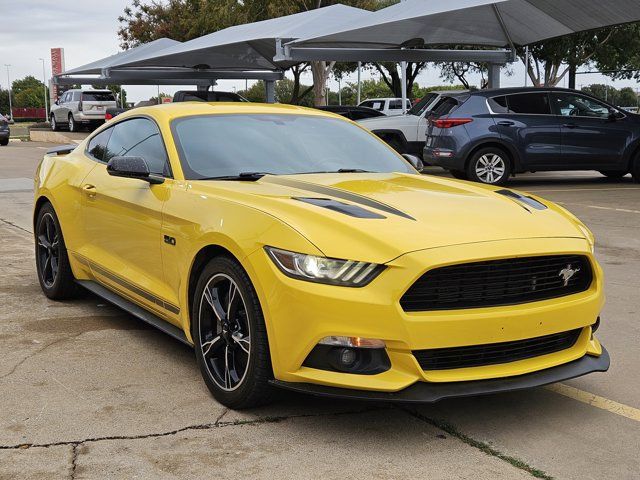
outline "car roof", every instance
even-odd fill
[[[177,102],[137,108],[128,111],[118,116],[118,120],[142,115],[146,115],[167,121],[182,117],[208,115],[243,114],[294,114],[344,119],[344,117],[328,112],[316,109],[284,104],[269,104],[245,102]]]
[[[504,88],[490,89],[470,91],[468,93],[475,96],[481,96],[490,97],[517,93],[540,92],[554,91],[563,92],[576,93],[578,90],[558,87],[508,87]],[[579,92],[579,93],[589,95],[585,92]]]

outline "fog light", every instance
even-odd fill
[[[338,356],[338,359],[341,366],[345,368],[349,368],[356,362],[357,358],[357,354],[354,350],[346,348],[342,348]]]

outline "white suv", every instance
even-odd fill
[[[371,108],[381,112],[388,116],[393,116],[402,115],[403,111],[401,98],[375,98],[363,101],[357,106]],[[406,102],[406,110],[411,109],[411,101],[407,99]]]
[[[428,123],[428,115],[443,94],[462,93],[462,91],[435,91],[429,93],[407,111],[405,115],[386,117],[379,117],[361,120],[357,122],[381,138],[400,153],[416,154],[422,157],[422,153],[426,139],[426,134]]]
[[[71,132],[77,131],[80,125],[93,126],[104,123],[107,108],[117,107],[117,103],[114,95],[110,90],[100,90],[90,89],[86,90],[78,89],[73,89],[64,93],[52,107],[50,115],[50,122],[52,130],[58,130],[64,126]]]

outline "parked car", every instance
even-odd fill
[[[451,94],[462,93],[462,91],[435,91],[429,93],[413,106],[405,115],[385,116],[378,118],[374,118],[358,121],[361,125],[368,129],[381,138],[400,153],[405,153],[422,155],[427,127],[427,118],[432,108],[444,94]]]
[[[51,106],[50,119],[51,129],[55,131],[63,127],[63,126],[72,132],[77,131],[80,126],[85,126],[94,127],[104,123],[106,110],[111,107],[118,107],[114,94],[108,90],[82,89],[73,89],[66,92]]]
[[[248,100],[236,93],[219,91],[177,91],[174,95],[172,102],[186,102],[190,101],[203,102],[248,102]],[[105,119],[109,121],[122,113],[132,109],[130,108],[111,107],[106,110]],[[150,101],[144,101],[139,103],[133,108],[137,108],[143,106],[151,106],[156,104]]]
[[[550,202],[502,188],[481,189],[461,181],[419,175],[412,165],[373,135],[345,119],[316,110],[292,106],[244,103],[208,104],[189,102],[142,108],[121,114],[77,145],[56,148],[44,157],[36,172],[34,220],[37,276],[45,296],[57,300],[73,297],[82,286],[196,349],[194,354],[206,385],[217,400],[231,408],[249,408],[269,401],[276,387],[319,395],[387,401],[433,402],[445,398],[535,387],[609,368],[609,356],[595,335],[604,298],[603,272],[595,257],[593,234],[571,214]]]
[[[10,136],[9,120],[0,114],[0,146],[4,146],[8,145]]]
[[[503,185],[515,173],[538,171],[578,170],[595,170],[610,178],[620,178],[631,172],[636,181],[640,181],[640,116],[625,111],[584,93],[569,89],[509,88],[443,96],[433,110],[428,128],[423,157],[427,163],[439,165],[448,170],[456,177],[494,185]]]
[[[321,110],[337,114],[354,121],[371,118],[385,116],[385,114],[372,108],[357,106],[345,106],[331,105],[329,106],[315,107]]]
[[[402,102],[402,98],[376,98],[374,99],[368,99],[360,103],[358,106],[370,108],[379,111],[388,116],[401,115],[403,114]],[[411,102],[408,98],[406,101],[406,111],[412,108]]]

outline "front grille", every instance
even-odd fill
[[[400,300],[401,307],[407,312],[472,308],[508,305],[531,302],[574,294],[587,290],[592,283],[592,271],[588,257],[577,255],[546,256],[518,258],[462,264],[438,268],[427,272],[413,284]],[[574,272],[568,279],[564,274]]]
[[[472,346],[433,349],[413,351],[414,356],[423,370],[441,370],[481,366],[513,362],[557,352],[573,347],[581,334],[582,328],[570,331],[524,340]]]

